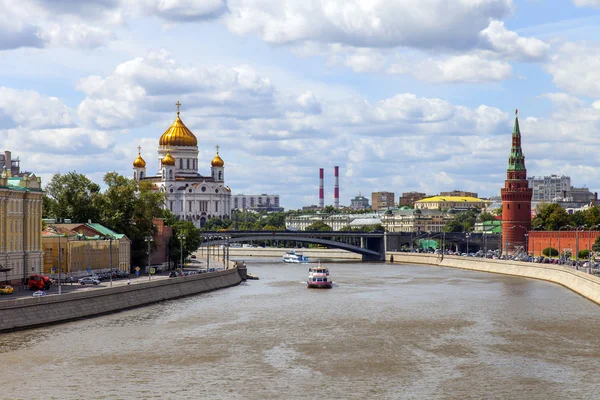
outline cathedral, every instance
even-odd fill
[[[203,176],[199,174],[197,138],[186,126],[180,118],[180,109],[181,103],[177,102],[177,116],[174,122],[160,137],[158,146],[159,170],[156,175],[146,175],[146,163],[141,156],[141,148],[138,146],[138,156],[133,163],[133,178],[139,181],[143,180],[152,182],[156,188],[166,194],[165,208],[181,219],[192,222],[198,228],[202,227],[210,218],[228,218],[231,213],[231,189],[225,185],[224,168],[224,161],[219,155],[219,146],[216,146],[216,154],[211,163],[211,176]]]

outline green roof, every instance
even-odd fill
[[[118,239],[121,239],[126,235],[117,233],[106,227],[98,223],[86,223],[85,225],[101,233],[102,235],[107,236],[111,236]]]
[[[512,136],[512,143],[511,154],[510,152],[508,171],[522,171],[526,170],[525,165],[525,158],[522,152],[521,143],[521,135],[518,120],[518,116],[516,116]]]

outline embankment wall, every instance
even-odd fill
[[[587,298],[600,305],[600,278],[571,268],[557,265],[530,263],[513,261],[454,256],[444,256],[443,260],[437,255],[413,253],[391,252],[386,255],[388,261],[405,264],[423,264],[502,274],[543,280],[559,284]]]
[[[238,284],[243,280],[236,267],[225,270],[212,273],[165,279],[110,288],[105,288],[82,291],[36,298],[26,298],[4,301],[0,302],[0,332],[27,328],[88,317],[96,315],[109,313],[150,304],[164,300],[177,298],[233,286]]]

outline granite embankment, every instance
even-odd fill
[[[161,301],[202,293],[237,285],[245,278],[246,267],[240,267],[209,273],[166,279],[115,287],[34,298],[24,298],[0,302],[0,332],[26,328],[78,319],[103,314],[120,311],[127,309],[146,305]]]
[[[362,256],[359,254],[337,249],[317,249],[297,248],[295,250],[310,258],[319,259],[338,259],[361,260]],[[229,252],[230,257],[282,257],[284,253],[294,249],[288,248],[240,248],[230,247]],[[202,250],[196,253],[198,257],[202,257]]]
[[[443,260],[437,255],[413,253],[389,252],[386,256],[388,261],[405,264],[423,264],[447,267],[510,275],[543,280],[559,284],[600,305],[600,278],[572,268],[555,265],[477,258],[453,256],[444,256]]]

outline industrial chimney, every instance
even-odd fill
[[[335,208],[339,208],[339,166],[335,166],[334,169],[334,206]]]
[[[322,210],[324,207],[324,169],[320,167],[319,174],[319,206]]]

